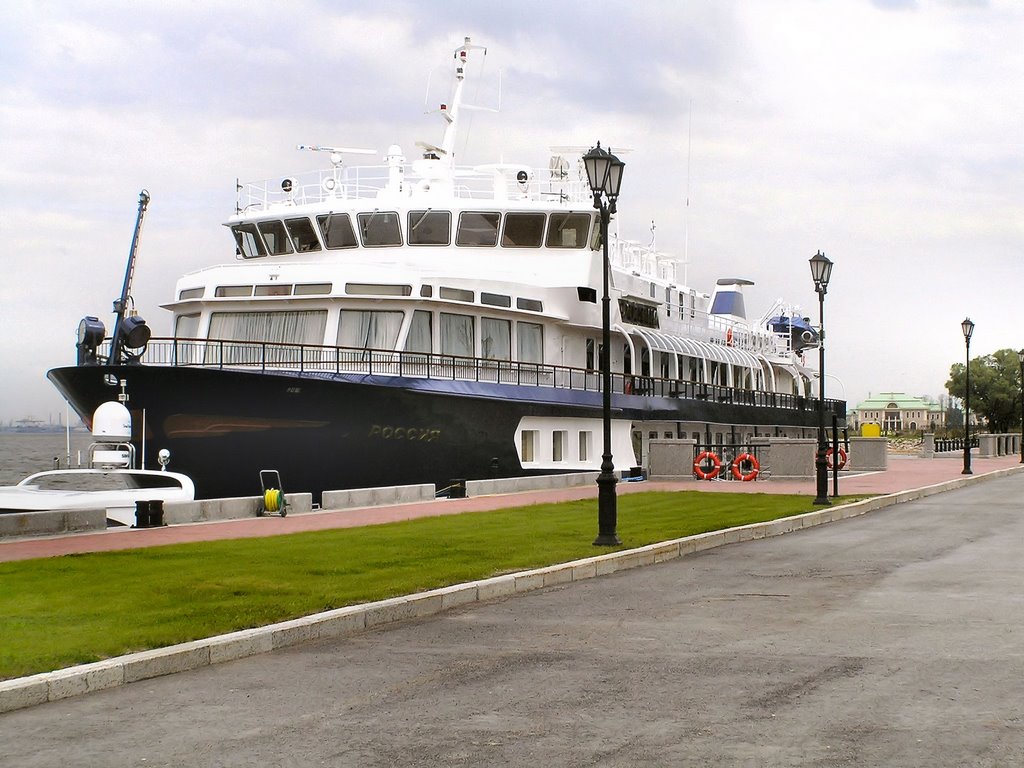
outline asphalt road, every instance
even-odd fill
[[[736,544],[670,562],[460,609],[335,641],[308,645],[0,715],[0,765],[7,766],[677,766],[1024,766],[1024,473],[769,540]]]

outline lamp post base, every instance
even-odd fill
[[[612,470],[603,468],[597,479],[598,489],[598,501],[599,533],[592,545],[597,546],[621,546],[621,541],[617,535],[617,502],[615,488],[618,481]]]
[[[816,472],[816,497],[813,502],[814,505],[829,506],[831,505],[828,495],[828,467],[826,455],[827,448],[823,446],[819,446],[815,462]]]

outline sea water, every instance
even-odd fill
[[[31,473],[57,468],[67,468],[69,464],[68,435],[63,432],[29,433],[3,432],[0,436],[0,486],[15,485]],[[88,459],[88,449],[94,438],[87,432],[72,432],[70,436],[70,467],[75,468],[85,465]]]

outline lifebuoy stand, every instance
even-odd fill
[[[750,453],[743,453],[736,457],[732,463],[731,468],[731,472],[734,478],[741,481],[753,481],[758,475],[760,470],[760,466],[756,457]],[[745,472],[742,467],[745,464],[750,468]]]
[[[847,462],[847,453],[841,446],[838,450],[839,456],[839,461],[837,469],[843,469]],[[829,469],[833,469],[833,449],[829,448],[825,454],[827,465]]]
[[[721,460],[714,452],[705,450],[698,455],[694,460],[693,469],[694,475],[701,480],[712,480],[719,476],[721,469]],[[711,464],[711,469],[705,471],[703,467],[706,461]]]

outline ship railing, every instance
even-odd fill
[[[471,381],[522,386],[532,386],[596,392],[601,391],[601,373],[596,370],[533,362],[487,359],[444,354],[267,342],[162,338],[151,340],[139,362],[150,365],[268,371],[292,371],[301,375],[348,374]],[[615,372],[611,375],[613,393],[633,396],[697,400],[727,405],[810,411],[818,409],[818,399],[786,393],[747,389],[703,382]],[[845,420],[845,401],[825,399],[825,410]],[[108,342],[101,354],[110,350]]]
[[[333,200],[375,199],[388,186],[391,176],[387,165],[347,166],[337,171],[330,169],[303,173],[286,179],[282,177],[239,184],[236,207],[240,213],[257,212],[280,206],[317,204]],[[458,167],[453,171],[452,195],[457,199],[513,201],[517,200],[544,201],[554,204],[589,201],[591,194],[585,181],[573,178],[552,178],[548,169],[527,169],[528,181],[520,183],[514,175],[496,175],[496,171],[467,167]],[[421,180],[407,167],[402,182],[404,186],[415,187]]]

